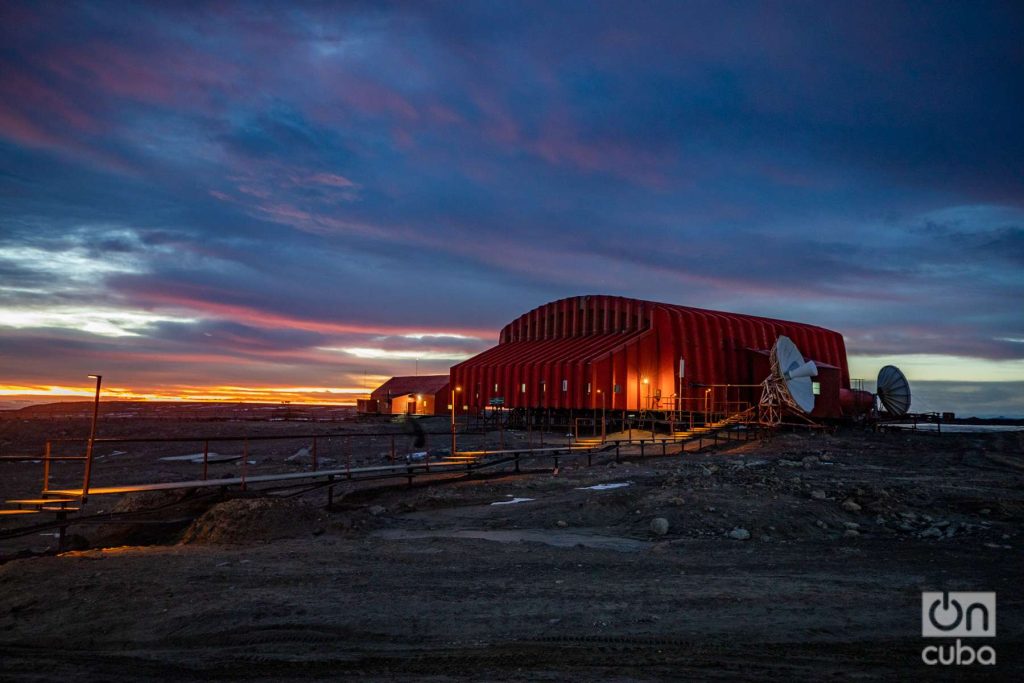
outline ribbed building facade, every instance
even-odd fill
[[[573,297],[545,304],[515,319],[501,330],[498,345],[451,368],[451,385],[460,389],[458,402],[477,410],[496,405],[512,408],[583,410],[703,410],[713,401],[718,412],[727,412],[743,404],[756,403],[760,392],[755,388],[769,373],[768,353],[780,334],[790,337],[807,358],[820,366],[815,388],[818,392],[814,417],[839,417],[842,413],[841,402],[849,392],[850,381],[844,341],[840,333],[813,325],[612,296],[594,295]]]

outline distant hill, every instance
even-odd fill
[[[196,403],[142,401],[101,401],[100,406],[100,416],[104,419],[133,418],[152,419],[156,418],[210,420],[283,420],[316,421],[343,419],[355,415],[355,407],[331,405],[322,406],[312,405],[200,402]],[[0,411],[0,420],[27,419],[92,418],[93,401],[62,401],[51,403],[31,405]]]

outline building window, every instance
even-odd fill
[[[526,393],[526,383],[522,383],[521,386],[521,393]]]
[[[566,379],[562,379],[562,390],[563,392],[567,392],[568,386],[568,382]]]
[[[816,381],[812,381],[812,391],[813,395],[817,396],[820,395],[820,383]]]

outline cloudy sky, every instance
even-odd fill
[[[799,320],[844,332],[855,376],[873,377],[882,363],[899,363],[913,380],[1024,381],[1024,13],[1019,3],[421,2],[4,3],[0,14],[0,399],[87,392],[89,372],[101,372],[114,395],[347,400],[390,374],[445,372],[454,361],[492,345],[501,326],[528,309],[566,295],[606,293]]]

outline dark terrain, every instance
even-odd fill
[[[414,487],[363,484],[342,495],[329,512],[323,490],[288,499],[245,498],[187,508],[198,518],[155,539],[138,528],[84,527],[73,529],[79,543],[117,545],[9,561],[0,566],[0,645],[4,677],[22,680],[258,678],[289,680],[351,676],[392,679],[747,678],[786,680],[853,676],[902,680],[947,674],[1021,679],[1024,638],[1021,527],[1024,510],[1024,434],[880,434],[849,430],[833,435],[794,433],[716,451],[613,463],[610,455],[529,474],[501,473]],[[923,589],[998,592],[997,665],[938,669],[921,663],[921,597]],[[155,456],[196,451],[179,445],[156,450],[131,449],[100,475],[110,481],[188,478]],[[3,463],[3,495],[38,493],[38,463]],[[372,464],[387,459],[389,437],[329,454]],[[39,437],[29,419],[3,433],[9,450],[34,449]],[[256,468],[285,468],[300,441],[258,452]],[[117,502],[119,510],[160,504],[183,494],[141,494]],[[44,551],[52,537],[6,540],[3,552]],[[290,432],[297,426],[226,424],[214,429]],[[466,447],[496,443],[493,434],[466,437]],[[393,427],[363,423],[345,429],[372,431]],[[110,509],[116,503],[96,497],[89,505]],[[605,490],[583,489],[601,483],[630,484]],[[654,518],[667,520],[667,533],[656,533]],[[189,423],[192,433],[212,431]]]

